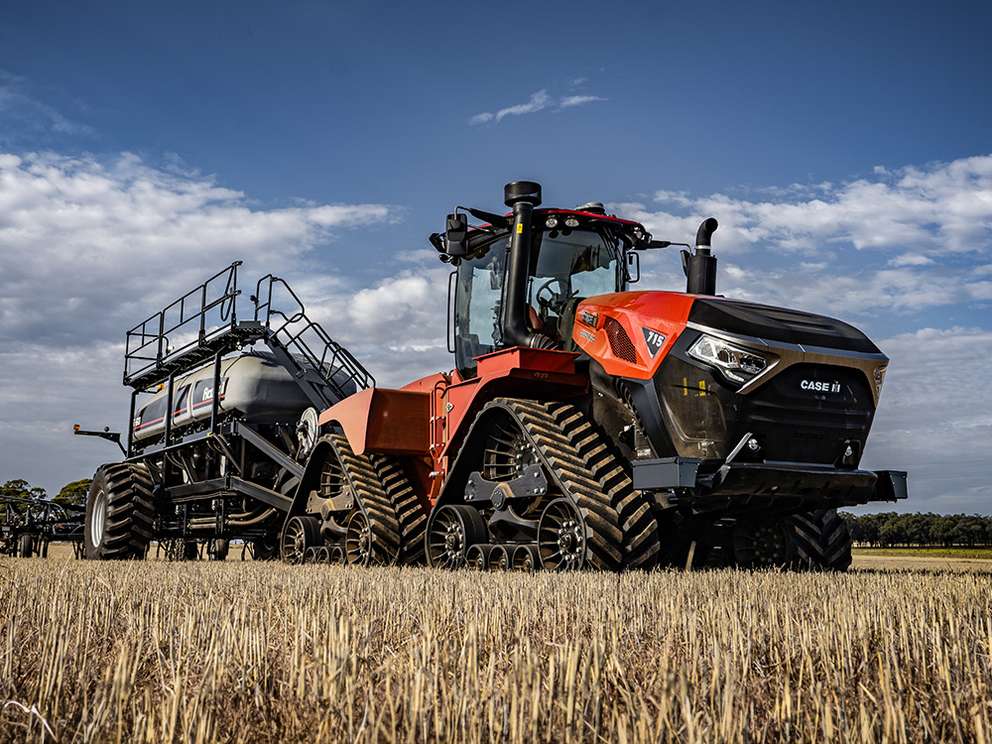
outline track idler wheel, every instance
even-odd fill
[[[303,516],[295,516],[288,521],[284,530],[281,541],[281,556],[285,562],[296,565],[306,562],[307,551],[322,544],[319,521],[315,517]]]
[[[581,515],[573,503],[566,499],[560,498],[549,503],[542,513],[539,521],[537,550],[541,564],[545,569],[556,571],[578,570],[584,567],[586,551],[586,527]]]
[[[327,562],[332,565],[346,565],[346,555],[343,547],[339,545],[333,545],[327,548]]]
[[[488,530],[480,512],[474,507],[462,505],[445,505],[435,510],[429,521],[427,529],[427,556],[429,564],[433,567],[452,569],[460,568],[466,565],[468,547],[488,542]]]

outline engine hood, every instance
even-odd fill
[[[806,312],[727,299],[695,297],[690,311],[689,322],[735,334],[760,338],[767,341],[775,341],[866,353],[878,353],[879,349],[858,329],[846,323],[829,317]]]
[[[887,361],[873,342],[855,327],[835,319],[812,313],[722,298],[663,291],[638,291],[596,296],[583,300],[577,307],[572,337],[578,347],[600,363],[609,375],[645,379],[653,375],[684,332],[717,332],[732,340],[743,340],[747,345],[773,348],[789,363],[803,360],[865,367]]]

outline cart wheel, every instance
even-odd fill
[[[215,538],[208,543],[208,550],[209,560],[214,561],[225,561],[228,555],[230,546],[230,540],[222,538]]]
[[[24,558],[31,558],[34,552],[34,539],[32,535],[28,534],[24,534],[20,536],[18,544],[18,556]]]

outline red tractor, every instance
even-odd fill
[[[687,292],[629,290],[639,277],[639,252],[673,245],[655,240],[640,223],[607,214],[597,202],[572,209],[541,208],[541,188],[534,182],[515,182],[505,186],[506,215],[462,208],[447,217],[446,231],[429,237],[443,261],[454,266],[449,283],[449,349],[455,355],[455,370],[418,379],[398,390],[373,387],[353,394],[319,414],[320,438],[311,453],[280,537],[284,559],[326,556],[359,564],[427,561],[431,566],[568,570],[646,568],[664,565],[782,566],[845,570],[851,561],[851,537],[836,507],[907,498],[906,473],[859,468],[889,360],[862,332],[840,321],[809,313],[731,300],[716,295],[716,262],[709,245],[718,222],[707,218],[697,232],[695,249],[682,251]]]

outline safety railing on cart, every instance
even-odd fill
[[[255,319],[269,329],[271,337],[283,345],[297,361],[303,359],[310,369],[322,378],[339,399],[345,397],[353,391],[347,390],[348,382],[352,382],[356,389],[366,389],[375,385],[375,379],[351,353],[332,338],[319,323],[310,319],[301,300],[285,280],[270,274],[261,278],[251,299],[255,307]],[[287,307],[274,301],[274,294],[284,294],[288,298]]]
[[[215,336],[227,332],[237,324],[238,268],[243,262],[236,261],[128,331],[126,337],[124,383],[128,384],[160,366],[170,358],[177,357]]]

